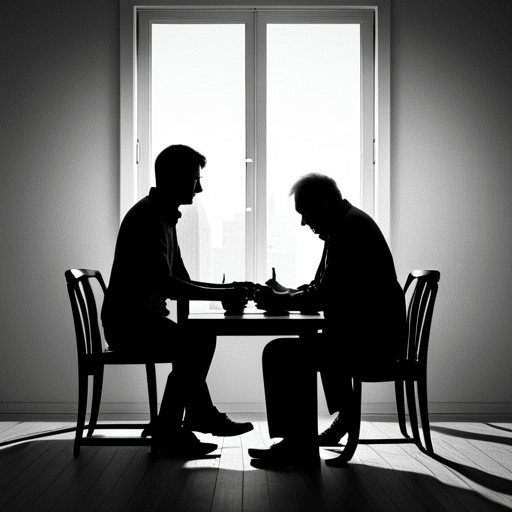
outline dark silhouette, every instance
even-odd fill
[[[307,226],[325,242],[322,258],[313,282],[295,289],[289,289],[281,285],[274,279],[267,281],[267,287],[259,287],[255,295],[257,307],[267,310],[293,310],[304,311],[324,310],[325,327],[320,335],[310,340],[292,338],[276,339],[267,344],[263,353],[263,370],[269,434],[271,438],[284,438],[269,449],[250,449],[250,456],[267,460],[316,465],[319,461],[318,444],[336,444],[347,431],[347,413],[351,408],[353,393],[349,370],[356,364],[363,364],[367,367],[388,361],[395,361],[406,332],[405,301],[403,291],[397,280],[392,255],[384,237],[372,218],[343,198],[334,180],[322,174],[307,174],[292,187],[290,195],[294,195],[296,210],[302,218],[302,225]],[[318,436],[316,371],[320,371],[330,414],[339,413],[331,427]]]
[[[191,280],[181,257],[176,231],[176,225],[181,214],[178,209],[180,205],[192,204],[195,194],[202,192],[200,171],[207,165],[205,157],[188,146],[174,145],[162,150],[155,162],[156,186],[127,212],[119,230],[110,280],[102,310],[102,321],[108,346],[114,351],[144,351],[170,354],[173,368],[168,378],[156,424],[148,426],[143,435],[152,435],[155,444],[177,454],[192,456],[212,452],[218,446],[210,443],[200,443],[192,430],[222,436],[238,435],[253,429],[252,423],[235,423],[213,406],[206,380],[216,346],[215,335],[198,338],[184,331],[182,327],[167,317],[166,299],[217,300],[232,305],[247,303],[248,289],[238,283],[218,284],[195,282]]]

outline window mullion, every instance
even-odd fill
[[[361,154],[361,193],[362,191],[361,203],[363,208],[370,216],[375,217],[375,171],[374,158],[375,130],[374,107],[375,98],[374,61],[374,20],[372,14],[371,19],[367,19],[361,23]]]
[[[257,165],[256,150],[256,96],[255,78],[256,76],[256,55],[257,47],[256,42],[255,19],[255,13],[246,24],[246,69],[245,73],[246,85],[246,195],[245,229],[246,237],[245,243],[246,249],[246,279],[252,281],[256,281],[256,247],[257,247],[255,218],[256,212],[256,202],[255,198]]]
[[[137,154],[135,181],[134,187],[137,201],[146,195],[149,186],[150,166],[150,153],[151,131],[150,127],[151,111],[151,24],[146,21],[147,13],[139,13],[138,20],[138,33],[137,84],[137,139],[138,143]]]
[[[267,22],[255,11],[255,31],[256,35],[255,54],[256,69],[255,84],[256,92],[255,96],[256,102],[255,109],[256,113],[255,140],[256,152],[255,171],[255,277],[257,282],[263,282],[267,279],[266,275],[267,259],[267,222],[266,201],[267,135],[267,106],[266,101],[267,83],[267,69],[266,65],[267,53],[266,34]]]

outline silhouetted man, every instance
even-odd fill
[[[102,319],[106,339],[112,351],[131,351],[170,354],[173,368],[168,378],[156,424],[148,428],[156,444],[176,454],[195,456],[208,453],[216,449],[217,445],[210,443],[201,443],[192,431],[198,431],[220,436],[238,435],[253,429],[252,423],[235,423],[213,406],[206,382],[206,378],[216,347],[216,336],[193,337],[167,316],[166,299],[218,300],[237,303],[246,301],[247,290],[237,284],[218,285],[191,281],[181,256],[176,233],[176,225],[181,215],[178,209],[180,205],[192,204],[195,194],[202,192],[200,171],[206,166],[206,158],[188,146],[174,145],[162,150],[155,162],[156,188],[151,188],[148,195],[133,206],[126,215],[119,230],[110,280],[102,310]]]
[[[397,359],[399,346],[405,335],[405,301],[402,289],[397,279],[392,256],[384,237],[372,218],[343,198],[334,180],[321,174],[307,174],[292,187],[290,195],[294,195],[296,211],[301,215],[303,227],[307,225],[325,242],[322,258],[314,280],[296,290],[289,289],[272,280],[256,292],[256,301],[258,308],[270,310],[324,311],[325,325],[321,334],[310,340],[292,338],[276,339],[267,344],[263,353],[263,368],[269,437],[284,439],[267,449],[249,449],[250,457],[273,462],[315,465],[319,463],[318,444],[336,444],[347,431],[347,416],[353,395],[349,370],[357,365],[375,365]],[[318,436],[316,372],[320,370],[330,414],[339,411],[338,416],[329,429]]]

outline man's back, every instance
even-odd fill
[[[168,312],[165,306],[165,301],[172,287],[173,276],[187,281],[190,279],[182,261],[176,236],[176,224],[181,214],[178,210],[167,208],[154,187],[148,196],[142,199],[131,208],[124,218],[119,231],[110,280],[102,311],[102,318],[104,325],[116,324],[120,319],[144,317],[148,315],[155,315],[167,316]]]
[[[338,338],[340,334],[366,341],[375,348],[385,338],[390,338],[387,349],[398,350],[399,341],[405,333],[405,302],[402,289],[398,282],[392,255],[384,236],[373,219],[363,211],[344,201],[326,244],[325,269],[320,279],[321,283],[320,287],[327,327],[326,332]],[[396,348],[391,344],[394,337],[397,341]]]

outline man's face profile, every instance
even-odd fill
[[[297,212],[301,217],[301,226],[309,226],[313,233],[318,235],[320,239],[325,240],[328,234],[327,229],[329,223],[329,219],[325,208],[320,203],[313,201],[296,201],[295,206]]]
[[[200,176],[201,167],[198,165],[197,167],[186,169],[184,169],[180,175],[174,179],[170,177],[170,190],[173,196],[179,205],[192,205],[195,195],[203,191],[200,181],[201,175]]]

